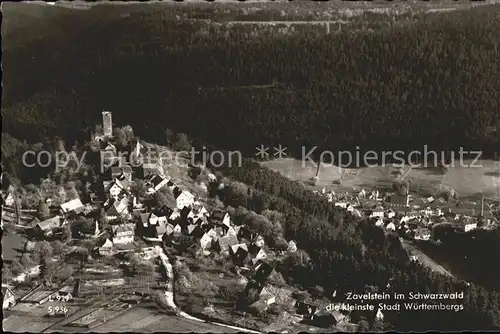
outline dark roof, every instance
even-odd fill
[[[254,279],[259,282],[263,282],[267,279],[274,269],[273,267],[266,262],[262,261],[259,261],[256,267],[256,271]]]
[[[158,186],[160,183],[164,181],[164,178],[158,175],[152,175],[154,176],[150,177],[149,182],[151,182],[152,183],[154,187]]]
[[[172,214],[174,210],[165,205],[162,206],[162,207],[155,211],[158,216],[164,216],[168,217]]]

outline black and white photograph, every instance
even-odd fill
[[[216,333],[451,332],[500,330],[500,0],[470,1],[439,0],[349,1],[276,0],[92,1],[2,1],[1,54],[2,86],[1,113],[1,227],[3,331],[22,333]]]

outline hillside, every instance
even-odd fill
[[[396,16],[373,13],[354,18],[337,32],[326,35],[323,27],[302,25],[285,28],[248,25],[224,26],[201,20],[189,20],[192,8],[178,5],[168,11],[155,9],[139,12],[128,10],[119,14],[105,6],[97,6],[78,15],[78,21],[61,21],[63,27],[78,27],[58,39],[49,34],[37,43],[20,48],[9,47],[7,38],[4,56],[5,90],[3,112],[6,131],[19,138],[29,133],[32,141],[64,132],[69,140],[75,139],[75,133],[97,119],[102,108],[113,110],[124,123],[148,124],[148,128],[137,129],[138,134],[157,139],[164,137],[165,126],[188,133],[203,142],[254,153],[255,144],[282,143],[290,147],[290,152],[299,153],[302,144],[334,149],[356,145],[383,148],[437,146],[495,147],[498,142],[500,99],[500,68],[497,55],[500,30],[500,9],[499,5],[430,15]]]

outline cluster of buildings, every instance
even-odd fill
[[[415,197],[411,195],[400,195],[388,193],[382,195],[378,190],[367,191],[363,189],[357,193],[353,194],[346,193],[336,194],[323,188],[321,192],[315,192],[324,196],[336,206],[344,209],[356,216],[369,218],[375,225],[388,231],[395,231],[399,234],[417,240],[430,240],[432,236],[432,226],[445,223],[452,225],[456,230],[468,232],[477,228],[491,228],[497,225],[498,221],[493,214],[493,210],[484,210],[485,204],[483,198],[479,215],[474,215],[478,205],[476,203],[455,201],[450,207],[450,203],[441,198],[430,197],[426,198]]]

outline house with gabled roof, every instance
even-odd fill
[[[2,285],[3,307],[3,311],[12,307],[16,304],[16,300],[14,292],[11,289],[11,288],[3,284]]]
[[[99,255],[104,256],[113,256],[114,254],[113,246],[114,246],[112,241],[108,238],[105,238],[101,243],[101,245],[96,247],[96,250]]]
[[[185,206],[180,210],[181,218],[186,221],[192,221],[195,216],[195,215],[193,211],[190,206]]]
[[[170,217],[170,215],[175,211],[166,205],[164,205],[155,211],[156,215],[160,216],[164,216],[168,218]]]
[[[195,197],[190,192],[186,191],[182,191],[176,195],[174,194],[175,199],[177,204],[177,208],[180,210],[184,208],[185,207],[191,207],[195,200]]]
[[[177,236],[176,237],[181,235],[182,233],[182,229],[181,225],[177,224],[174,227],[173,232],[173,236]]]
[[[11,193],[13,192],[8,191],[8,192],[3,193],[1,199],[2,197],[2,205],[10,207],[14,206],[15,202],[15,196]]]
[[[123,198],[120,200],[114,200],[112,201],[110,206],[109,207],[106,211],[106,218],[111,221],[114,220],[118,219],[122,217],[125,217],[129,215],[128,206],[128,200],[127,198]]]
[[[165,233],[167,233],[168,227],[167,227],[169,224],[162,221],[163,222],[160,222],[154,226],[156,237],[161,238],[162,238]]]
[[[132,168],[129,166],[112,166],[110,170],[111,175],[111,179],[117,179],[122,181],[125,180],[129,182],[132,182]]]
[[[237,237],[233,235],[227,235],[222,237],[218,237],[216,241],[212,243],[214,250],[221,252],[228,252],[231,246],[235,245],[239,243]]]
[[[78,214],[82,212],[84,208],[83,204],[79,198],[77,198],[66,202],[60,205],[60,214],[64,216],[65,215],[72,214],[70,213]]]
[[[245,261],[248,255],[248,249],[246,244],[244,243],[241,243],[230,246],[231,253],[233,260],[233,262],[237,265],[242,265]]]
[[[198,202],[199,203],[195,202],[193,206],[193,212],[195,216],[202,217],[206,217],[210,215],[210,214],[206,208]]]
[[[54,231],[62,226],[62,222],[63,218],[60,216],[56,216],[40,222],[39,222],[33,227],[33,231],[38,235],[43,236],[51,236],[54,232]]]
[[[259,260],[255,265],[254,269],[255,271],[254,279],[259,282],[265,282],[270,275],[274,270],[274,269],[271,265],[266,262]]]
[[[259,247],[263,247],[265,246],[265,242],[264,238],[260,235],[256,235],[253,241],[253,243]]]
[[[217,226],[218,225],[225,225],[229,227],[231,224],[231,220],[229,215],[226,211],[222,210],[214,210],[211,215],[209,219],[210,223],[211,223]]]
[[[206,233],[204,233],[200,240],[200,245],[202,250],[204,250],[210,248],[212,240],[212,238]]]
[[[115,244],[126,244],[133,243],[135,234],[135,228],[134,224],[121,224],[119,225],[115,225],[111,226],[112,228],[112,233],[113,237],[112,242]]]
[[[149,187],[148,189],[148,193],[151,194],[155,193],[161,189],[163,187],[167,185],[168,181],[169,180],[159,175],[152,175],[148,178],[147,183]]]
[[[188,235],[193,237],[198,238],[202,237],[204,234],[204,232],[199,225],[197,225],[191,224],[187,226],[187,231]]]
[[[114,179],[114,181],[109,183],[109,182],[104,181],[103,183],[105,188],[105,190],[109,195],[112,198],[118,198],[126,194],[127,194],[127,187],[128,189],[126,182],[118,179]]]

